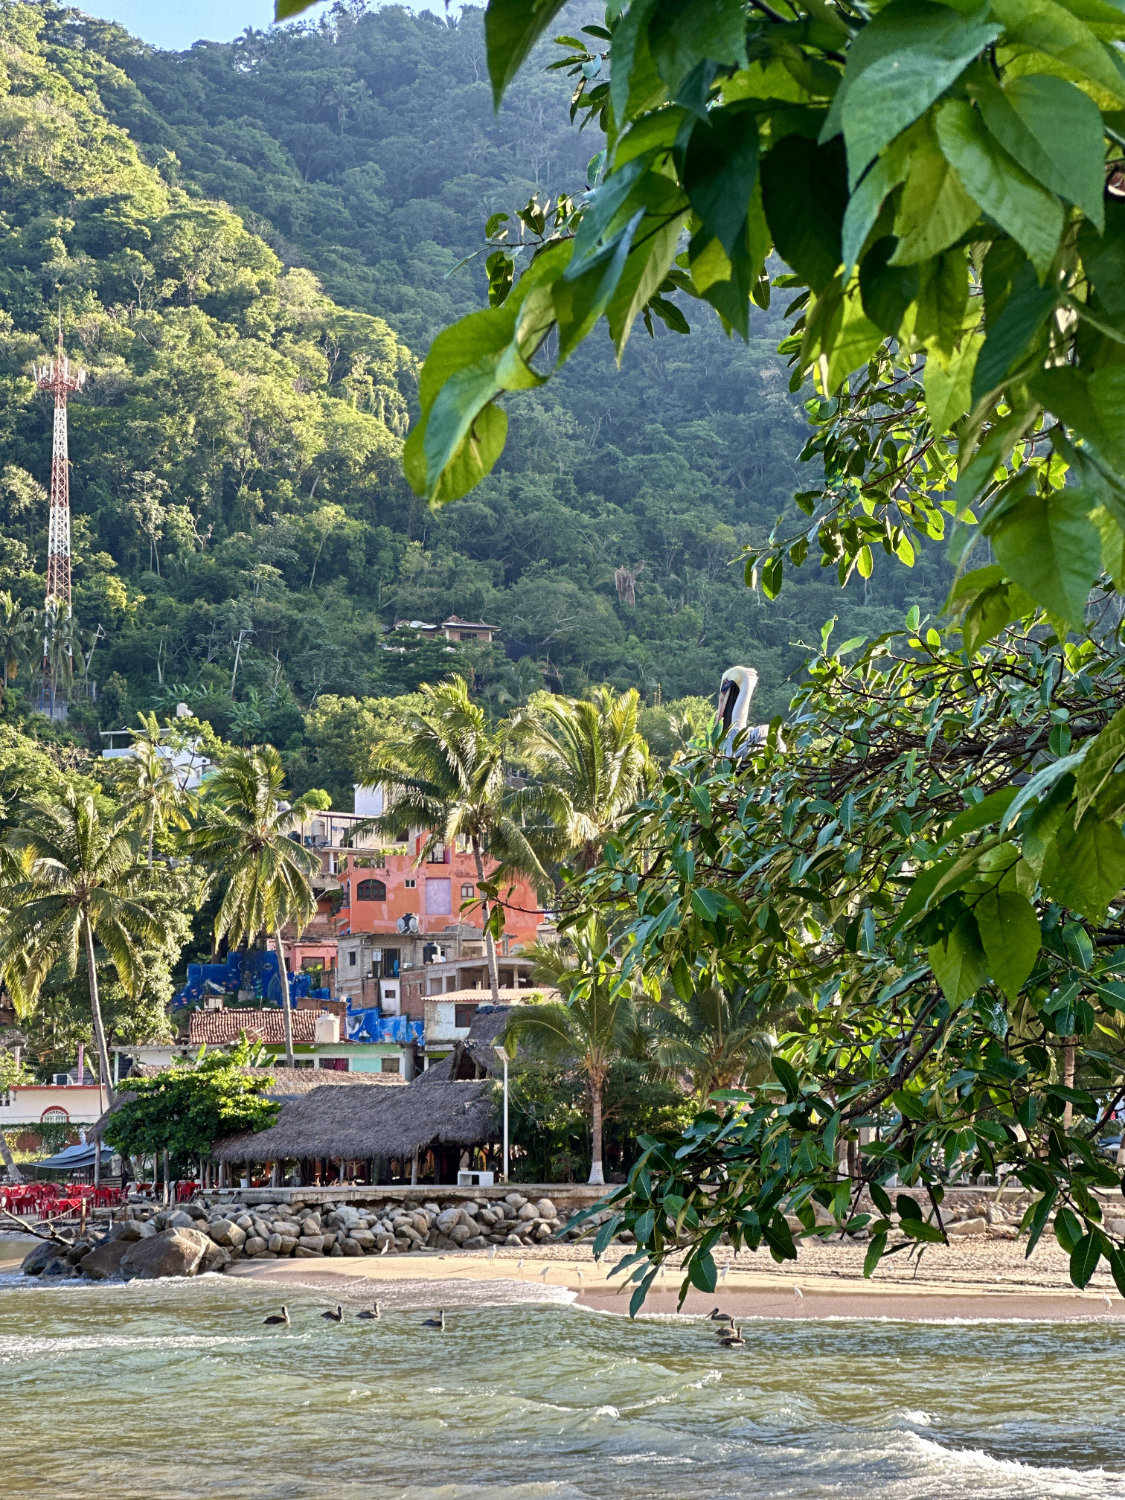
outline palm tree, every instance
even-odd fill
[[[145,830],[148,865],[153,865],[156,832],[171,826],[184,831],[188,826],[187,799],[176,765],[167,753],[156,713],[139,716],[142,732],[134,736],[130,755],[120,763],[119,780],[125,791],[125,805],[142,819]]]
[[[684,1007],[670,1002],[653,1008],[650,1018],[654,1026],[653,1060],[667,1074],[690,1078],[693,1092],[704,1102],[715,1090],[741,1087],[767,1069],[774,1041],[773,1028],[779,1018],[774,1012],[766,1013],[752,997],[753,992],[743,987],[728,991],[712,984],[696,990]]]
[[[638,726],[639,697],[634,688],[618,695],[610,686],[595,689],[587,699],[576,700],[554,697],[539,701],[513,723],[512,737],[536,775],[536,785],[523,794],[521,806],[529,822],[542,827],[544,843],[559,858],[571,857],[581,871],[589,870],[597,863],[606,839],[615,831],[654,777],[654,768]]]
[[[531,1003],[516,1010],[504,1031],[503,1045],[510,1052],[523,1043],[547,1058],[576,1062],[585,1077],[590,1114],[591,1154],[590,1185],[605,1185],[602,1155],[604,1089],[613,1062],[634,1052],[638,1026],[631,983],[624,978],[607,942],[604,928],[593,918],[571,931],[567,943],[537,943],[524,951],[533,959],[532,981],[550,984],[560,992],[560,1000]]]
[[[29,656],[29,647],[36,634],[36,614],[33,608],[23,606],[13,598],[10,591],[0,591],[0,659],[3,671],[2,687],[5,691],[12,679],[17,675],[19,667]]]
[[[514,799],[507,782],[505,734],[490,730],[483,708],[471,700],[466,679],[456,676],[444,683],[421,687],[422,707],[408,716],[402,734],[375,756],[369,779],[388,792],[388,810],[362,827],[393,837],[425,829],[427,837],[418,857],[420,863],[441,843],[453,847],[458,840],[467,841],[474,857],[479,889],[486,885],[485,857],[493,858],[499,866],[492,883],[509,873],[522,873],[545,885],[546,873],[520,822],[508,811]],[[494,937],[499,903],[481,889],[481,904],[492,1001],[499,1004],[499,988]]]
[[[50,970],[60,963],[70,979],[76,974],[81,952],[85,951],[93,1030],[101,1082],[113,1102],[107,1043],[100,1009],[96,948],[103,947],[124,987],[136,992],[145,978],[139,948],[158,941],[162,932],[161,909],[166,896],[155,882],[153,871],[140,859],[136,831],[131,816],[119,808],[104,816],[93,796],[68,786],[58,801],[29,803],[11,836],[13,848],[4,863],[0,896],[4,909],[4,928],[0,941],[0,972],[20,1016],[32,1010]]]
[[[272,747],[232,752],[205,785],[196,822],[185,838],[185,847],[226,887],[214,921],[215,940],[226,937],[235,948],[264,934],[273,937],[279,964],[287,1066],[294,1067],[290,997],[282,928],[292,922],[301,931],[317,909],[310,877],[320,869],[319,856],[288,837],[308,816],[330,804],[326,794],[315,790],[290,803],[283,799],[285,776],[279,753]]]

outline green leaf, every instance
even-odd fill
[[[1024,261],[1012,284],[1008,298],[993,318],[989,309],[985,343],[978,359],[971,387],[971,399],[974,403],[1003,382],[1010,372],[1027,358],[1033,346],[1044,338],[1048,320],[1057,300],[1054,288],[1040,285],[1030,262]]]
[[[1125,366],[1115,364],[1101,367],[1087,377],[1074,368],[1057,368],[1044,371],[1031,382],[1032,392],[1039,401],[1083,438],[1119,476],[1125,474],[1125,424],[1121,421],[1125,408]]]
[[[1125,76],[1116,57],[1072,11],[1052,0],[993,0],[991,11],[1003,22],[1009,43],[1057,60],[1079,81],[1096,93],[1103,93],[1108,107],[1125,105]],[[1040,59],[1032,56],[1027,59],[1027,72],[1046,72]]]
[[[941,841],[946,846],[967,834],[1001,820],[1017,793],[1017,788],[1011,787],[998,790],[987,795],[980,801],[967,806],[953,818]]]
[[[717,1272],[714,1260],[709,1251],[701,1251],[692,1256],[689,1267],[689,1278],[692,1284],[700,1290],[709,1293],[714,1292],[717,1282]]]
[[[869,1278],[878,1265],[886,1248],[888,1236],[885,1232],[874,1235],[870,1242],[864,1259],[863,1272],[864,1276]]]
[[[1054,1223],[1054,1231],[1057,1242],[1067,1255],[1070,1255],[1082,1239],[1084,1231],[1081,1221],[1070,1209],[1064,1206],[1058,1209]]]
[[[281,21],[299,14],[312,7],[318,0],[275,0],[274,13],[274,21]]]
[[[866,47],[855,44],[849,49],[840,119],[847,148],[849,175],[852,186],[874,157],[902,131],[920,117],[999,34],[1000,28],[993,23],[974,24],[955,12],[909,0],[894,0],[863,28]],[[868,53],[884,41],[883,32],[896,38],[891,49],[867,62]]]
[[[744,107],[735,106],[710,110],[705,119],[694,122],[683,159],[682,182],[692,207],[707,232],[719,240],[729,257],[733,256],[738,239],[745,231],[751,196],[757,179],[758,165],[758,126],[756,113]]]
[[[1076,1244],[1070,1256],[1070,1276],[1073,1283],[1080,1288],[1085,1288],[1094,1274],[1101,1256],[1101,1237],[1094,1231],[1089,1231]]]
[[[1088,812],[1074,829],[1061,828],[1056,835],[1054,849],[1048,851],[1041,874],[1042,884],[1048,895],[1096,922],[1104,919],[1108,907],[1125,885],[1125,838],[1116,825],[1099,821],[1092,812]]]
[[[1100,110],[1090,97],[1066,80],[1046,73],[1008,79],[1002,90],[989,80],[977,86],[976,97],[989,132],[1034,179],[1065,200],[1079,206],[1101,232],[1104,228],[1105,140]]]
[[[1090,500],[1079,491],[1063,490],[1048,496],[1031,494],[1005,513],[993,527],[987,527],[995,553],[1006,574],[1052,615],[1076,629],[1082,628],[1089,593],[1100,567],[1100,546],[1097,531],[1089,519]]]
[[[936,133],[942,152],[955,169],[965,188],[978,204],[1021,245],[1042,278],[1047,275],[1058,247],[1065,218],[1059,200],[1025,172],[988,132],[979,114],[962,100],[952,100],[941,107],[936,116]]]
[[[821,293],[834,276],[841,261],[841,231],[847,193],[842,151],[836,146],[819,147],[803,135],[795,134],[784,137],[763,155],[760,168],[764,210],[778,253],[815,292]]]
[[[850,195],[844,217],[842,229],[842,251],[845,279],[849,278],[867,237],[875,223],[884,200],[891,191],[905,180],[910,162],[909,143],[902,141],[897,143],[874,162]]]
[[[929,136],[913,153],[894,224],[894,232],[899,242],[890,260],[891,265],[911,265],[926,261],[958,241],[979,218],[979,207],[966,190],[957,173]]]
[[[506,88],[530,54],[535,44],[565,6],[566,0],[489,0],[484,19],[487,63],[492,86],[494,104],[498,108]]]
[[[1125,709],[1120,709],[1089,745],[1076,776],[1076,819],[1080,820],[1108,780],[1118,762],[1125,754]]]
[[[985,893],[975,904],[973,908],[991,977],[1010,1001],[1014,1004],[1037,959],[1041,944],[1040,927],[1031,903],[1014,891],[993,890]]]
[[[952,931],[928,949],[929,962],[945,996],[951,1005],[957,1005],[969,998],[985,983],[988,975],[987,961],[981,944],[976,922],[971,913],[966,912],[959,918]]]
[[[746,21],[740,0],[709,0],[708,4],[685,6],[679,0],[658,0],[649,25],[648,44],[659,71],[673,93],[700,61],[707,60],[721,64],[746,66]]]

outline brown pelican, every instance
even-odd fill
[[[425,1319],[421,1326],[428,1328],[435,1328],[445,1332],[445,1315],[444,1310],[440,1310],[438,1318]]]
[[[321,1314],[323,1319],[332,1321],[339,1323],[343,1321],[343,1310],[342,1305],[337,1305],[335,1311],[326,1311]]]
[[[724,732],[723,749],[727,755],[741,755],[765,743],[768,732],[768,725],[749,726],[748,722],[750,703],[759,681],[758,674],[754,669],[742,666],[733,666],[724,673],[720,686],[718,702],[718,718]]]
[[[270,1315],[263,1319],[263,1323],[267,1325],[275,1325],[279,1324],[290,1325],[290,1320],[287,1307],[283,1305],[281,1311],[281,1315]]]
[[[372,1309],[364,1309],[357,1314],[358,1318],[363,1319],[378,1319],[381,1317],[379,1301],[375,1301]]]

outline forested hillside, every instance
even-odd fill
[[[52,340],[59,307],[69,348],[92,374],[71,415],[78,668],[100,683],[99,701],[72,716],[87,733],[182,698],[234,739],[271,738],[287,750],[295,777],[311,774],[324,718],[307,712],[327,695],[396,695],[453,667],[471,670],[478,690],[501,705],[544,685],[577,693],[596,680],[639,686],[650,700],[712,693],[725,665],[747,661],[762,671],[762,713],[781,710],[800,649],[834,613],[850,634],[879,630],[913,601],[933,607],[942,593],[939,566],[895,571],[841,594],[833,574],[803,576],[772,605],[747,589],[735,558],[742,544],[761,538],[807,477],[797,473],[806,422],[776,347],[785,330],[779,307],[759,315],[746,347],[706,323],[688,339],[663,329],[636,336],[618,373],[608,349],[578,357],[544,397],[519,404],[502,467],[470,498],[434,515],[413,498],[398,469],[419,359],[442,325],[484,300],[481,261],[454,269],[479,243],[485,215],[581,184],[586,159],[598,145],[569,124],[565,78],[529,69],[494,116],[485,77],[479,12],[448,23],[430,14],[340,6],[327,22],[171,55],[152,51],[116,28],[49,4],[2,4],[0,310],[4,467],[0,498],[0,584],[26,606],[41,600],[51,416],[28,373]],[[499,623],[505,650],[447,652],[433,645],[381,650],[396,618],[440,619],[450,612]]]

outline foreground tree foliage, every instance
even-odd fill
[[[1125,775],[1113,769],[1125,750],[1125,661],[1117,630],[1101,641],[1060,645],[1042,624],[972,655],[950,650],[934,630],[824,648],[795,704],[799,732],[787,750],[731,760],[713,743],[667,773],[660,796],[641,808],[589,883],[586,894],[623,925],[645,972],[669,976],[682,998],[710,985],[744,988],[765,1010],[791,1008],[793,1022],[776,1043],[772,1081],[750,1092],[724,1091],[678,1143],[649,1140],[627,1186],[612,1197],[640,1246],[632,1264],[639,1299],[682,1234],[690,1241],[684,1286],[714,1287],[713,1247],[722,1233],[753,1249],[764,1243],[779,1261],[796,1254],[788,1213],[811,1235],[853,1228],[869,1231],[868,1273],[886,1252],[943,1240],[942,1184],[966,1172],[1015,1179],[1037,1195],[1024,1221],[1031,1252],[1050,1218],[1081,1287],[1104,1256],[1125,1293],[1125,1254],[1103,1226],[1121,1174],[1097,1154],[1096,1138],[1125,1099],[1125,933],[1119,892],[1125,880],[1125,841],[1114,824],[1125,810]],[[928,1206],[884,1188],[892,1180],[926,1187]]]
[[[248,1044],[244,1036],[229,1052],[208,1052],[203,1047],[192,1062],[173,1061],[170,1067],[151,1077],[129,1078],[127,1096],[121,1100],[105,1126],[104,1139],[114,1149],[141,1159],[167,1152],[173,1162],[201,1161],[208,1155],[215,1141],[241,1132],[263,1130],[275,1122],[280,1105],[264,1096],[269,1084],[263,1049]]]

